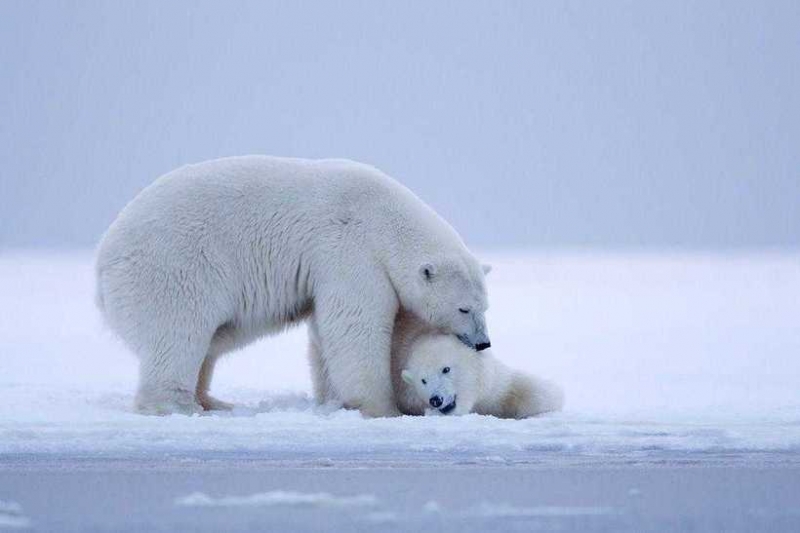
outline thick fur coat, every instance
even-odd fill
[[[511,369],[492,355],[490,349],[479,353],[463,344],[454,336],[431,326],[407,311],[401,310],[397,316],[392,342],[391,359],[392,385],[397,405],[401,413],[409,415],[456,415],[472,413],[519,419],[559,410],[563,407],[564,399],[562,390],[552,382]],[[309,353],[316,398],[320,402],[341,400],[324,385],[323,362],[313,341]]]
[[[551,382],[511,369],[492,355],[490,349],[478,354],[459,343],[452,335],[428,334],[420,337],[410,345],[409,351],[395,353],[394,371],[398,405],[402,413],[417,415],[456,415],[474,413],[505,418],[522,419],[561,409],[563,405],[563,394],[560,388]]]
[[[229,407],[208,394],[215,362],[221,355],[302,320],[309,320],[311,342],[319,354],[319,387],[372,417],[398,414],[390,382],[390,349],[397,310],[408,309],[431,327],[456,335],[471,348],[489,346],[484,317],[487,302],[482,268],[450,225],[406,188],[374,168],[349,161],[290,159],[247,155],[184,166],[159,178],[126,206],[105,234],[96,253],[97,303],[107,323],[140,358],[140,371],[136,407],[143,413],[189,412]]]

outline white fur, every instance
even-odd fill
[[[478,352],[466,346],[452,335],[430,326],[411,313],[401,309],[397,316],[392,340],[391,361],[392,385],[398,408],[405,415],[441,415],[440,411],[429,404],[432,395],[442,396],[442,406],[448,405],[455,399],[456,406],[449,414],[457,415],[475,413],[506,418],[525,418],[562,409],[564,401],[563,391],[554,383],[513,370],[494,357],[489,350]],[[325,366],[312,338],[309,353],[316,399],[321,403],[340,400],[335,393],[325,386]],[[446,367],[450,368],[447,374],[441,372]]]
[[[430,399],[435,396],[441,397],[442,407],[455,403],[455,408],[447,414],[459,415],[473,412],[505,418],[525,418],[552,411],[560,410],[563,405],[563,391],[553,383],[511,369],[496,358],[488,350],[478,353],[463,345],[451,335],[430,331],[412,317],[404,316],[401,321],[404,325],[398,325],[398,337],[393,350],[393,380],[399,409],[405,414],[422,415],[440,415],[440,410],[430,405]]]
[[[214,364],[221,355],[309,317],[312,347],[318,351],[320,366],[318,389],[329,390],[348,406],[373,416],[397,415],[390,384],[390,345],[395,316],[400,307],[411,311],[432,327],[459,335],[469,343],[488,342],[483,314],[487,306],[482,268],[453,229],[410,191],[373,167],[344,160],[304,160],[245,155],[186,166],[164,175],[140,193],[117,217],[99,244],[96,267],[98,304],[108,324],[141,359],[136,408],[147,413],[189,412],[229,407],[208,395]]]

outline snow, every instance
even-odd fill
[[[390,511],[377,511],[379,512],[368,513],[365,517],[365,519],[371,522],[378,524],[388,524],[393,523],[398,521],[397,514]]]
[[[441,513],[442,509],[439,503],[435,500],[427,501],[423,507],[423,511],[427,513]]]
[[[374,495],[364,495],[337,497],[327,493],[303,493],[291,491],[272,491],[261,493],[257,493],[245,496],[226,496],[215,498],[200,492],[196,492],[186,496],[178,498],[175,503],[180,506],[197,507],[223,507],[262,506],[266,507],[285,506],[330,507],[369,507],[377,505],[378,501]]]
[[[543,461],[630,460],[665,457],[794,456],[800,449],[800,253],[779,251],[752,253],[602,253],[574,252],[481,254],[495,267],[488,279],[491,307],[488,317],[494,354],[512,366],[556,381],[566,389],[566,411],[520,422],[480,416],[382,419],[370,420],[330,405],[317,407],[311,399],[302,326],[233,354],[220,363],[212,393],[238,405],[233,412],[199,416],[144,417],[130,411],[136,377],[136,359],[104,328],[94,307],[91,252],[0,254],[0,457],[39,457],[97,455],[110,458],[167,456],[183,461],[251,455],[324,467],[349,463],[385,462],[496,465]]]
[[[176,499],[175,505],[182,507],[276,507],[343,508],[374,508],[384,505],[375,495],[337,496],[327,493],[305,493],[290,491],[277,490],[241,496],[231,495],[213,497],[201,492],[197,492]],[[619,511],[609,507],[589,506],[541,506],[521,507],[501,502],[483,502],[474,508],[465,507],[451,511],[443,509],[438,502],[431,500],[422,505],[421,514],[492,518],[594,516],[615,514]],[[389,522],[397,520],[397,515],[390,511],[378,510],[364,514],[368,520],[378,522]]]
[[[7,528],[12,529],[21,528],[19,529],[27,528],[31,526],[30,520],[24,515],[21,505],[15,502],[0,500],[0,528]]]
[[[475,514],[484,517],[502,518],[519,517],[559,517],[582,516],[593,516],[614,514],[616,510],[606,507],[575,507],[547,506],[525,507],[517,507],[506,504],[496,504],[484,503],[479,506]]]

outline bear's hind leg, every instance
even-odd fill
[[[140,357],[140,372],[138,389],[135,401],[136,410],[142,414],[165,415],[175,413],[190,414],[199,413],[204,410],[197,400],[196,394],[200,372],[208,347],[208,343],[188,342],[184,336],[182,345],[177,340],[166,349],[149,353]]]
[[[206,355],[201,366],[196,391],[196,399],[203,409],[207,411],[228,411],[233,409],[234,405],[230,403],[217,399],[209,394],[210,386],[213,375],[214,367],[219,356],[212,353]]]
[[[319,338],[316,327],[315,321],[313,319],[309,321],[308,330],[309,335],[308,352],[307,354],[311,371],[311,378],[315,401],[320,405],[338,400],[329,383],[325,363],[322,358],[322,351],[319,345]]]

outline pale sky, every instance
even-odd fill
[[[54,2],[4,0],[0,10],[0,247],[92,247],[123,205],[157,176],[185,163],[230,155],[253,153],[307,157],[346,157],[374,164],[410,187],[454,225],[469,244],[480,248],[637,247],[743,248],[800,245],[800,1],[530,2]]]

